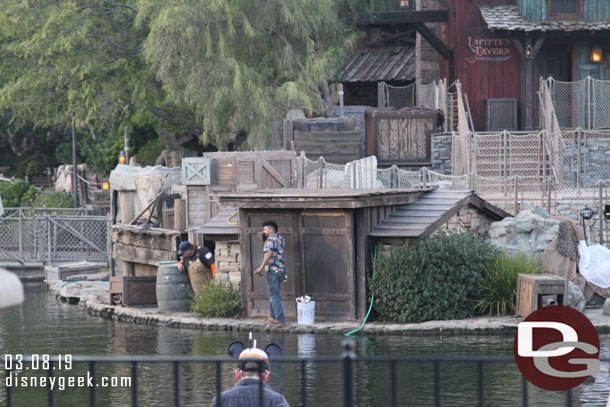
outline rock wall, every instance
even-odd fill
[[[472,206],[468,206],[460,209],[457,214],[452,217],[449,221],[439,227],[435,233],[443,232],[444,233],[458,233],[471,232],[480,235],[486,235],[493,221],[490,217],[482,213]]]
[[[598,191],[586,190],[582,190],[581,197],[587,196],[591,199],[555,200],[554,195],[551,202],[550,215],[555,216],[564,216],[570,218],[582,227],[582,220],[580,216],[581,211],[586,208],[591,208],[595,210],[595,215],[593,219],[586,221],[587,229],[587,238],[590,243],[591,236],[596,244],[599,240],[599,228],[600,224],[599,213]],[[527,201],[523,202],[519,201],[518,205],[521,211],[526,210],[530,210],[546,212],[546,202],[538,201]],[[512,201],[501,201],[497,202],[491,201],[492,204],[505,210],[510,213],[514,213],[514,202]],[[604,242],[610,241],[610,235],[607,221],[604,221]],[[603,204],[610,203],[604,198]],[[543,210],[536,208],[545,208]]]
[[[521,212],[515,217],[509,217],[499,222],[494,222],[489,229],[489,237],[492,243],[500,248],[509,252],[523,252],[540,257],[542,253],[555,238],[559,231],[559,225],[560,221],[556,219],[551,219],[549,214],[541,210],[526,210]]]
[[[216,270],[217,271],[216,280],[223,282],[231,282],[239,287],[241,282],[241,261],[240,246],[239,242],[215,242],[216,246],[215,252]]]

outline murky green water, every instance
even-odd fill
[[[113,322],[87,315],[83,307],[59,303],[47,292],[44,284],[26,284],[26,301],[23,306],[9,311],[0,319],[0,353],[17,354],[130,355],[225,355],[227,345],[234,340],[245,340],[247,335],[230,332],[206,332]],[[419,338],[391,336],[356,337],[356,353],[363,355],[512,355],[512,336]],[[308,366],[303,378],[298,365],[285,364],[280,366],[272,366],[271,385],[284,394],[292,406],[302,405],[300,389],[304,378],[307,391],[307,406],[342,406],[342,366],[323,364]],[[477,368],[473,365],[450,363],[441,365],[442,404],[446,406],[477,406]],[[521,404],[521,377],[514,363],[504,364],[488,364],[484,367],[486,406],[516,406]],[[388,364],[357,364],[355,371],[355,401],[358,406],[390,406],[390,370]],[[433,406],[433,366],[429,364],[398,364],[399,406]],[[279,344],[287,356],[336,355],[340,353],[343,335],[256,334],[260,345],[273,341]],[[139,406],[173,406],[173,366],[166,364],[142,364],[139,368]],[[215,392],[216,367],[209,364],[186,364],[181,366],[181,406],[208,406]],[[608,365],[602,365],[602,372],[592,384],[582,385],[574,391],[574,406],[604,406],[610,387]],[[131,388],[98,388],[96,390],[97,406],[124,406],[131,404]],[[38,406],[47,404],[47,388],[18,388],[13,389],[14,406]],[[91,395],[88,388],[68,388],[55,394],[57,406],[86,406]],[[546,392],[529,385],[530,406],[552,406],[565,405],[565,394]],[[96,367],[97,383],[103,376],[130,377],[131,367],[127,364],[103,364]],[[56,377],[86,376],[88,366],[75,364],[71,371],[55,371]],[[222,370],[224,390],[234,385],[233,366],[227,365]],[[602,337],[602,356],[610,358],[610,336]],[[0,391],[0,405],[4,405],[5,388],[3,382]],[[21,373],[22,377],[42,376],[29,370]]]

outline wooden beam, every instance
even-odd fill
[[[428,28],[424,23],[418,23],[414,24],[414,28],[434,47],[436,51],[440,53],[447,61],[450,57],[451,50],[437,37],[435,33]]]
[[[520,38],[516,37],[511,38],[513,44],[521,57],[520,70],[520,111],[521,119],[520,124],[521,130],[531,130],[533,127],[533,105],[534,101],[533,94],[533,63],[545,40],[545,36],[539,36],[532,48],[532,54],[530,58],[526,58],[526,48],[531,45],[532,40],[529,36],[525,38],[525,44],[522,43]]]
[[[417,23],[436,22],[449,22],[449,12],[446,10],[428,10],[426,11],[393,11],[374,13],[348,13],[345,20],[349,23],[361,26],[376,26]]]
[[[438,0],[440,4],[444,6],[446,8],[455,16],[456,14],[456,8],[447,0]]]
[[[262,165],[265,170],[279,183],[284,187],[289,187],[290,183],[271,165],[264,159],[262,161]]]

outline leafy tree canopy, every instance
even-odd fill
[[[24,130],[35,145],[45,139],[64,143],[72,123],[76,124],[80,134],[87,133],[102,144],[90,143],[90,148],[99,148],[112,155],[121,126],[143,118],[152,133],[151,138],[142,140],[142,145],[157,138],[157,134],[175,135],[189,133],[200,135],[203,143],[213,143],[222,148],[232,141],[237,134],[246,134],[244,148],[272,148],[278,146],[280,121],[289,108],[302,108],[311,114],[326,114],[330,101],[328,82],[345,58],[356,40],[354,29],[343,22],[342,14],[347,11],[384,10],[396,2],[385,0],[176,0],[169,2],[154,0],[135,0],[118,3],[105,0],[5,0],[0,11],[0,114],[3,119],[0,128],[0,140]]]

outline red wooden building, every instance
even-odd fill
[[[393,39],[416,32],[415,79],[423,82],[440,78],[459,79],[467,96],[476,130],[529,129],[536,127],[537,121],[539,78],[551,76],[558,81],[577,81],[589,76],[598,79],[610,79],[610,0],[415,0],[412,9],[375,13],[371,16],[358,16],[357,25],[367,32],[385,32],[385,47],[392,46]],[[358,72],[369,72],[367,58],[355,58],[350,62],[359,61]],[[425,46],[435,50],[436,54],[425,53]],[[438,78],[430,77],[424,71],[438,73]],[[394,58],[391,65],[402,65]],[[353,79],[349,76],[345,76],[345,83]],[[440,65],[438,71],[433,68],[434,64]],[[382,75],[376,80],[387,80]],[[377,66],[377,71],[386,71]]]

